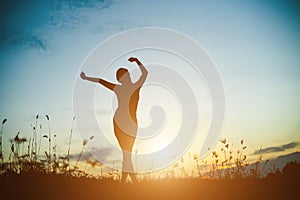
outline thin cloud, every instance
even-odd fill
[[[268,147],[266,148],[262,148],[253,152],[254,155],[260,154],[267,153],[282,152],[286,150],[291,149],[299,145],[299,142],[294,142],[296,141],[292,142],[278,146]]]
[[[0,42],[3,44],[15,45],[19,45],[30,48],[35,48],[43,51],[47,51],[48,50],[47,48],[46,41],[44,40],[40,37],[39,36],[28,33],[24,32],[26,31],[20,30],[9,29],[5,28],[7,29],[2,29],[0,32]]]
[[[113,3],[113,1],[111,0],[100,0],[84,1],[71,0],[67,1],[53,1],[48,15],[47,22],[51,29],[52,28],[71,30],[73,30],[81,26],[82,23],[86,23],[90,20],[88,20],[88,15],[92,12],[100,12],[105,9],[109,8]]]
[[[291,149],[295,147],[300,143],[297,142],[293,142],[283,145],[282,146],[283,149]]]
[[[110,158],[113,151],[113,149],[109,148],[103,148],[99,149],[95,149],[93,152],[93,155],[89,152],[90,151],[84,151],[81,156],[80,159],[80,161],[85,161],[85,160],[93,158],[95,156],[92,156],[94,155],[98,156],[104,159],[104,160],[108,160]],[[77,154],[71,154],[70,157],[71,160],[77,160],[79,157],[80,153],[75,153]]]
[[[18,2],[11,1],[1,4],[0,9],[3,5],[8,11],[1,14],[3,19],[0,23],[0,45],[12,45],[41,50],[46,53],[49,49],[49,40],[52,36],[53,30],[61,30],[70,31],[75,30],[83,24],[89,21],[88,15],[92,12],[99,12],[110,7],[114,2],[111,0],[97,0],[87,1],[67,0],[60,1],[45,1],[32,7],[24,6]],[[21,12],[18,12],[22,6]],[[40,9],[44,12],[39,12]],[[1,8],[0,11],[4,11]],[[27,15],[25,18],[23,15]],[[17,19],[19,23],[16,23]],[[22,20],[23,18],[27,20]]]

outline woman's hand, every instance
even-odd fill
[[[137,62],[138,60],[138,59],[134,57],[131,57],[127,60],[130,62]]]
[[[83,71],[82,73],[81,71],[80,76],[83,80],[86,80],[87,77],[85,73]]]

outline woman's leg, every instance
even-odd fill
[[[122,181],[125,182],[127,177],[127,175],[129,175],[132,181],[135,182],[137,181],[134,171],[133,164],[131,158],[132,160],[132,153],[128,151],[124,151],[123,149],[123,155],[122,172]]]
[[[122,172],[122,182],[125,182],[128,175],[129,175],[133,182],[136,182],[136,177],[134,173],[133,174],[134,170],[132,160],[132,149],[135,141],[135,137],[133,137],[130,135],[129,135],[120,129],[117,125],[115,121],[114,122],[114,129],[115,135],[121,148],[123,153]]]

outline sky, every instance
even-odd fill
[[[75,0],[49,0],[41,1],[35,0],[21,1],[14,0],[5,3],[1,1],[0,12],[0,81],[0,119],[9,119],[4,128],[3,140],[6,141],[15,136],[18,131],[25,137],[32,137],[32,127],[36,123],[35,116],[40,114],[39,123],[43,124],[42,134],[47,133],[47,122],[44,115],[49,114],[51,131],[57,135],[58,152],[66,152],[73,117],[72,100],[74,83],[78,76],[82,62],[94,47],[112,35],[135,28],[150,27],[159,27],[171,29],[184,33],[202,45],[218,68],[224,84],[226,97],[226,117],[220,138],[225,138],[236,146],[242,138],[247,142],[249,154],[256,154],[259,149],[268,156],[274,156],[299,150],[300,134],[300,100],[300,35],[300,7],[297,1],[262,1],[256,0],[250,1],[177,1],[93,0],[89,1]],[[74,134],[74,151],[79,151],[81,142],[80,137]],[[200,148],[196,143],[191,151],[196,154]],[[9,153],[9,144],[4,142],[4,151]],[[96,88],[100,93],[102,88]]]

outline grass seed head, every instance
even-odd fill
[[[85,139],[84,139],[82,143],[83,147],[84,146],[86,145],[88,141]]]
[[[3,119],[2,124],[3,126],[7,121],[7,119]]]

